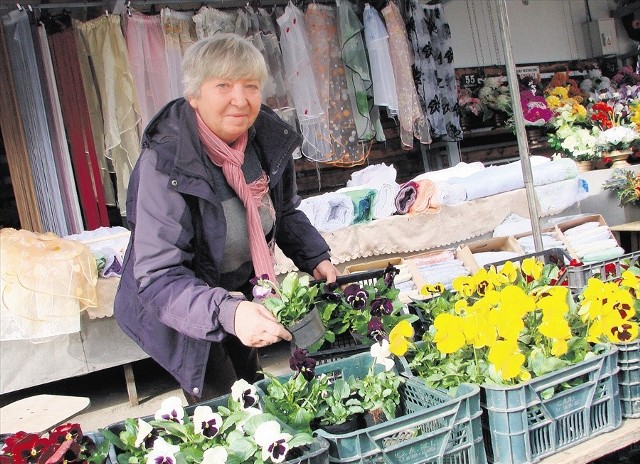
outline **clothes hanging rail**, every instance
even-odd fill
[[[11,10],[20,9],[24,9],[32,11],[34,9],[44,10],[45,9],[59,9],[82,8],[105,8],[105,2],[102,0],[89,0],[85,1],[79,2],[55,3],[33,3],[29,2],[25,3],[14,3],[6,4],[4,3],[0,4],[0,9],[7,9]]]

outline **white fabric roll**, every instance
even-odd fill
[[[397,171],[393,165],[388,166],[384,163],[377,164],[368,166],[351,174],[350,180],[346,182],[347,187],[361,186],[365,185],[369,186],[383,184],[396,184]]]
[[[334,230],[347,227],[352,223],[354,216],[354,206],[350,197],[343,193],[332,192],[316,197],[315,208],[315,227],[321,232]]]
[[[461,203],[466,200],[466,191],[462,185],[449,183],[444,181],[439,181],[441,182],[436,182],[436,188],[439,200],[442,205],[453,205]]]
[[[598,253],[610,249],[615,248],[619,245],[615,239],[605,239],[607,240],[602,240],[579,245],[574,247],[572,247],[576,255],[582,258],[586,255],[591,254]]]
[[[454,166],[436,171],[430,171],[419,175],[414,178],[415,181],[426,179],[436,182],[443,182],[455,177],[463,178],[485,169],[484,165],[480,161],[471,163],[460,162]]]

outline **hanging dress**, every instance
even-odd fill
[[[221,10],[214,8],[203,6],[198,11],[193,17],[197,39],[200,40],[207,37],[210,37],[219,32],[236,33],[236,22],[238,16],[236,10]]]
[[[327,156],[332,164],[343,166],[351,166],[361,163],[366,158],[365,145],[359,142],[347,87],[344,62],[342,60],[338,34],[336,7],[332,5],[312,3],[308,5],[305,15],[305,24],[307,28],[311,51],[312,66],[315,73],[320,103],[327,116],[322,134],[330,144],[331,150]]]
[[[444,16],[442,5],[429,5],[426,0],[409,0],[406,5],[407,15],[410,19],[407,26],[407,33],[413,49],[415,61],[414,65],[415,69],[414,77],[416,86],[424,104],[424,110],[431,127],[431,135],[452,141],[462,139],[462,133],[458,115],[455,109],[457,101],[457,90],[450,28]]]
[[[123,15],[125,37],[133,79],[136,89],[137,101],[141,116],[140,129],[141,133],[153,116],[167,103],[171,100],[171,88],[165,56],[165,43],[161,24],[160,15],[150,16],[132,10],[131,15]]]
[[[416,91],[412,73],[412,55],[410,51],[403,19],[398,8],[393,2],[389,2],[382,10],[386,23],[389,36],[389,44],[398,97],[398,116],[401,142],[404,149],[413,149],[413,137],[426,144],[431,143],[431,137],[429,131],[429,124],[423,112],[420,100]]]
[[[383,130],[381,125],[378,107],[373,104],[373,85],[369,69],[362,32],[364,28],[357,16],[350,2],[342,0],[337,0],[339,37],[346,74],[347,86],[358,137],[359,141],[369,141],[375,138],[379,142],[385,141]]]
[[[192,13],[188,12],[177,12],[166,7],[161,10],[161,21],[165,42],[165,57],[169,75],[171,100],[183,96],[182,72],[182,57],[187,48],[196,41],[196,35],[194,23],[192,19]]]
[[[363,14],[365,39],[370,63],[373,87],[374,101],[374,105],[387,107],[390,116],[397,116],[398,112],[398,100],[396,87],[396,83],[393,72],[388,72],[393,68],[389,48],[389,36],[385,25],[379,13],[367,3]]]
[[[300,125],[303,138],[302,154],[311,160],[321,162],[331,160],[331,143],[322,131],[328,125],[325,121],[326,115],[321,106],[315,76],[310,57],[311,53],[303,13],[290,1],[282,15],[277,18],[277,22],[280,28],[280,40],[286,80],[290,90]]]

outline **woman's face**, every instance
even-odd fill
[[[210,130],[225,142],[231,144],[253,124],[259,112],[262,99],[260,81],[256,79],[236,79],[238,80],[212,78],[202,83],[198,97],[189,97],[189,103],[198,113]]]

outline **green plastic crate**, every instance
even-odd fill
[[[617,348],[613,347],[607,353],[531,380],[523,385],[504,387],[483,385],[481,389],[481,402],[483,410],[483,425],[486,451],[489,462],[504,464],[529,464],[605,432],[613,430],[620,426],[622,421],[618,382]],[[549,397],[543,397],[544,392],[568,383],[576,384]]]
[[[618,356],[618,365],[620,369],[618,376],[622,414],[623,418],[640,418],[640,339],[630,343],[617,345],[619,351]]]
[[[310,444],[305,446],[302,456],[284,462],[284,464],[329,464],[328,454],[329,448],[329,443],[321,437],[314,437],[314,441]],[[218,406],[228,406],[229,394],[224,396],[200,403],[196,405],[185,407],[186,414],[192,416],[196,407],[202,405],[208,405],[215,411]],[[105,427],[116,435],[125,430],[124,421],[120,421]],[[112,451],[110,451],[108,461],[110,460],[112,464],[117,464],[117,452],[112,445]],[[291,433],[293,431],[286,424],[282,424],[283,431]],[[140,418],[148,422],[155,419],[153,415]]]
[[[401,387],[401,414],[394,419],[349,433],[341,434],[331,434],[319,429],[315,433],[329,442],[329,462],[369,463],[378,462],[390,464],[418,463],[441,464],[483,464],[487,462],[482,442],[482,432],[479,387],[474,385],[461,385],[456,398],[429,388],[417,378],[407,378]],[[360,378],[367,374],[372,359],[369,353],[361,353],[350,357],[316,367],[316,373],[345,378],[352,376]],[[269,381],[265,379],[256,384],[261,391],[266,391]],[[280,380],[285,381],[289,376],[281,376]]]

